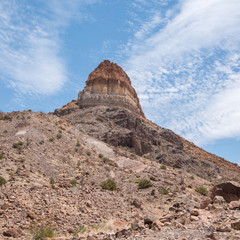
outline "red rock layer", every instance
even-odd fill
[[[120,66],[107,60],[105,60],[90,74],[86,82],[86,86],[83,91],[79,93],[78,99],[78,103],[82,108],[100,105],[118,106],[127,108],[130,110],[139,114],[143,117],[145,117],[139,102],[135,89],[132,87],[130,79]]]

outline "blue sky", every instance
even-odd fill
[[[200,146],[233,162],[240,163],[240,14],[240,0],[135,0],[130,1],[122,0],[33,0],[0,0],[0,110],[9,111],[29,109],[36,111],[50,112],[72,100],[77,98],[78,91],[83,89],[89,73],[104,59],[108,59],[119,64],[128,74],[137,93],[146,116],[154,122],[164,127],[169,128]]]

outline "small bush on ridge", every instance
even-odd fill
[[[152,184],[150,180],[146,179],[141,179],[139,183],[138,184],[139,188],[142,189],[148,188],[152,186]]]
[[[102,188],[103,189],[107,190],[112,191],[116,190],[117,188],[116,182],[112,179],[108,179],[108,180],[102,182],[100,185]]]
[[[208,194],[208,190],[204,187],[198,187],[194,190],[197,192],[201,194],[202,195],[207,196]]]

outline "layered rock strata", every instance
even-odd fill
[[[132,112],[134,112],[144,117],[145,117],[139,102],[135,89],[132,87],[130,79],[120,66],[107,60],[105,60],[90,74],[86,82],[86,86],[83,91],[80,91],[78,95],[78,104],[80,108],[84,108],[98,106],[102,105],[107,106],[114,106],[123,107],[128,109]]]

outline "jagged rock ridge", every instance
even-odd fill
[[[144,117],[144,114],[140,105],[138,97],[136,92],[132,86],[128,75],[124,72],[122,68],[115,63],[105,60],[90,74],[86,82],[86,86],[83,91],[80,91],[78,95],[78,105],[82,108],[97,106],[101,105],[110,106],[117,106],[126,108]]]

